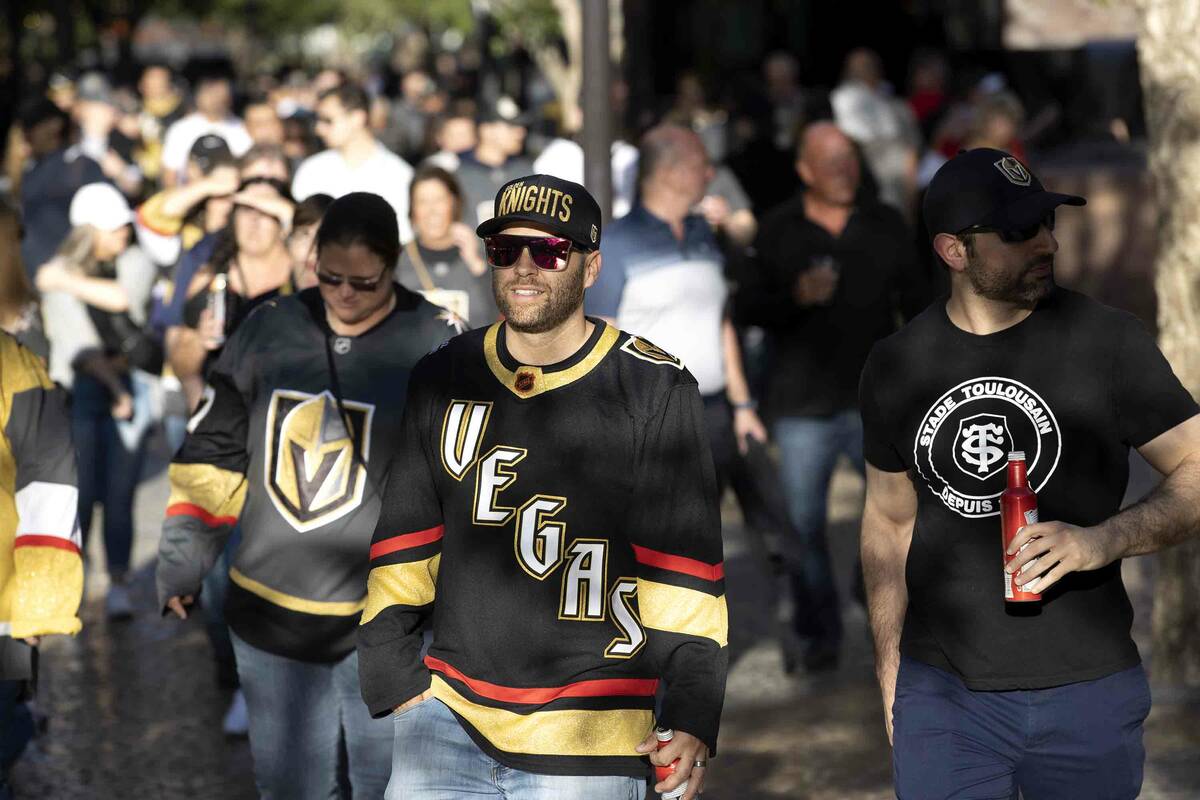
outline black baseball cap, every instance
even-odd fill
[[[601,213],[598,203],[582,185],[546,174],[537,174],[516,179],[503,185],[494,199],[494,216],[477,227],[476,232],[481,238],[499,233],[506,227],[523,224],[528,224],[543,228],[557,236],[569,239],[585,249],[591,250],[599,247],[601,227]]]
[[[476,115],[477,124],[485,124],[495,122],[504,122],[511,125],[528,127],[530,120],[528,116],[513,98],[505,95],[498,98],[493,102],[483,104],[479,108]]]
[[[1005,151],[988,148],[979,148],[961,152],[942,166],[936,173],[929,185],[923,202],[923,210],[927,231],[931,239],[940,233],[956,234],[975,226],[1006,230],[1020,229],[1035,224],[1060,205],[1082,206],[1087,202],[1083,197],[1046,191],[1041,183],[1023,163]]]
[[[76,84],[77,99],[81,101],[102,103],[111,106],[116,105],[110,83],[104,75],[98,72],[90,72],[83,75]]]
[[[218,166],[235,164],[235,160],[226,140],[215,134],[207,134],[196,139],[189,152],[189,158],[196,163],[203,174],[207,175]]]

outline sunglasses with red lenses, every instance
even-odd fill
[[[483,238],[488,263],[494,268],[506,268],[514,266],[520,259],[522,251],[527,249],[534,264],[541,270],[554,271],[564,270],[567,266],[569,256],[574,244],[570,239],[546,236],[529,236],[498,234]]]

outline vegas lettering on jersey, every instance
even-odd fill
[[[567,524],[557,518],[570,503],[567,497],[536,493],[518,507],[505,504],[504,492],[518,477],[518,465],[529,454],[526,448],[499,444],[480,457],[481,444],[492,410],[491,402],[451,400],[444,415],[439,449],[444,469],[458,482],[475,468],[475,487],[471,518],[476,525],[505,528],[512,522],[514,555],[518,565],[530,578],[541,582],[559,573],[561,588],[557,618],[564,620],[601,622],[611,618],[619,633],[607,646],[604,655],[611,658],[629,658],[638,652],[647,640],[635,610],[637,578],[621,575],[608,589],[608,541],[600,538],[576,537],[568,541]]]

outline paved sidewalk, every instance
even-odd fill
[[[103,620],[104,579],[98,541],[92,540],[84,632],[74,639],[51,638],[44,644],[39,705],[50,717],[49,729],[18,764],[12,779],[20,799],[244,800],[255,796],[247,743],[224,739],[219,726],[229,697],[216,688],[207,638],[199,618],[183,622],[157,617],[151,571],[167,490],[162,472],[142,485],[137,502],[136,579],[137,618],[121,624]],[[879,800],[891,797],[889,751],[883,730],[864,615],[856,605],[847,609],[846,649],[840,670],[820,679],[785,676],[774,621],[760,611],[772,584],[741,529],[738,515],[727,508],[726,561],[732,637],[732,661],[719,755],[713,762],[706,798],[729,800]],[[1147,729],[1148,766],[1144,797],[1148,800],[1192,800],[1200,796],[1200,702],[1159,695]],[[846,597],[856,550],[862,483],[853,473],[839,472],[833,488],[831,540],[837,573]],[[1128,564],[1127,577],[1139,613],[1138,640],[1146,653],[1151,561]]]

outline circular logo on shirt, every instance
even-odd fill
[[[1006,487],[1006,466],[1008,452],[1022,449],[1026,454],[1030,487],[1036,492],[1048,481],[1057,466],[1061,450],[1061,431],[1052,410],[1036,392],[1018,381],[1001,377],[981,377],[966,381],[944,393],[926,412],[917,431],[914,447],[914,458],[917,469],[930,488],[950,510],[964,517],[979,518],[998,515],[999,497]]]
[[[352,339],[345,337],[338,337],[334,339],[333,346],[333,351],[339,355],[344,355],[350,352],[352,344]]]

